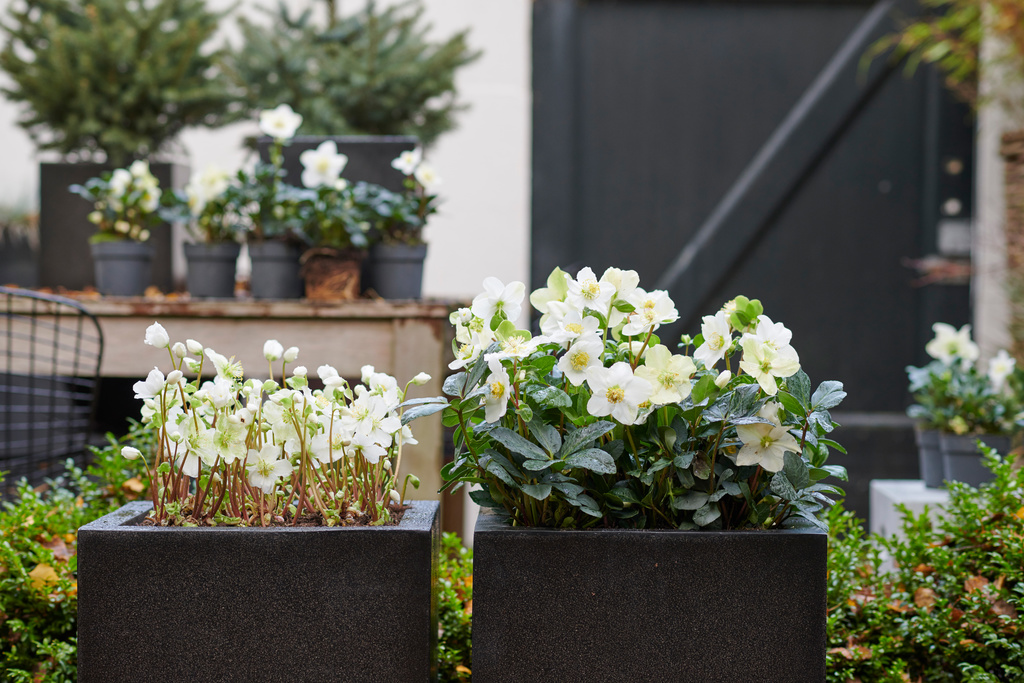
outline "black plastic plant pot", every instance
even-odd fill
[[[540,681],[771,681],[775,683],[809,683],[825,681],[827,535],[817,530],[742,531],[604,530],[574,531],[512,527],[499,515],[481,514],[475,527],[474,546],[473,683]]]
[[[369,258],[370,264],[369,286],[385,299],[420,299],[422,295],[422,286],[424,266],[428,245],[377,244],[370,248]]]
[[[234,298],[236,274],[236,266],[241,247],[239,244],[231,242],[211,244],[201,243],[183,245],[188,268],[187,277],[188,291],[192,297],[207,298]]]
[[[250,292],[255,299],[300,299],[304,292],[304,285],[300,272],[300,258],[303,251],[299,246],[279,241],[266,241],[247,245],[251,261]]]
[[[932,429],[924,429],[919,426],[915,428],[915,438],[918,449],[920,476],[927,488],[941,488],[943,484],[943,459],[940,444],[940,431]]]
[[[993,473],[984,466],[981,452],[978,444],[978,440],[1005,456],[1011,448],[1011,440],[1009,436],[991,435],[959,435],[943,433],[939,436],[943,462],[944,478],[948,481],[959,481],[975,487],[993,479]]]
[[[171,528],[140,525],[151,504],[134,502],[78,530],[78,680],[82,683],[130,681],[423,681],[436,680],[438,511],[437,501],[414,501],[399,525],[372,527]]]
[[[138,297],[143,295],[152,282],[152,264],[155,246],[148,242],[143,243],[127,240],[95,243],[90,245],[92,257],[94,263],[96,287],[101,294],[115,296],[127,296]]]

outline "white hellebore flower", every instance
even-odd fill
[[[368,462],[375,465],[379,462],[380,458],[386,454],[386,449],[382,446],[374,441],[370,435],[357,431],[351,440],[350,445],[354,452],[362,456]]]
[[[1002,391],[1006,380],[1009,375],[1013,373],[1016,364],[1016,360],[1010,356],[1006,350],[1002,349],[989,362],[987,375],[994,391],[998,392]]]
[[[231,176],[228,172],[215,165],[210,164],[203,170],[192,175],[185,189],[191,214],[196,217],[202,213],[207,203],[223,194],[229,188]]]
[[[759,465],[769,472],[777,472],[783,469],[785,452],[798,452],[799,445],[796,439],[789,433],[787,428],[778,424],[778,404],[767,403],[759,412],[760,417],[771,420],[773,424],[760,423],[737,426],[737,433],[744,445],[735,457],[736,464],[741,466]]]
[[[164,327],[157,322],[155,322],[147,328],[145,336],[145,344],[159,348],[167,348],[170,342],[168,334]]]
[[[578,272],[576,278],[567,281],[568,291],[566,300],[579,311],[589,308],[598,312],[607,317],[612,297],[616,291],[614,285],[606,281],[598,281],[591,268],[585,267]]]
[[[266,341],[263,348],[263,352],[266,359],[271,362],[275,361],[280,359],[284,352],[284,347],[276,340],[272,339]]]
[[[588,377],[591,368],[602,367],[602,357],[604,346],[600,339],[592,336],[587,336],[576,341],[571,345],[566,353],[559,359],[558,367],[573,386],[580,386]]]
[[[770,346],[759,341],[752,336],[746,335],[741,342],[743,353],[739,368],[756,379],[764,392],[770,396],[776,396],[778,389],[776,378],[783,378],[791,376],[801,369],[799,362],[781,355]]]
[[[187,347],[181,342],[175,342],[171,348],[173,355],[177,358],[184,358],[187,354]]]
[[[432,194],[442,183],[441,179],[434,168],[425,163],[420,163],[413,174],[417,182],[424,188],[425,192]]]
[[[497,422],[506,412],[511,391],[510,380],[507,372],[499,360],[488,360],[488,367],[492,371],[486,382],[487,391],[484,396],[485,412],[485,421],[489,423]]]
[[[488,276],[483,282],[484,292],[476,296],[472,303],[472,313],[488,323],[499,312],[503,312],[508,320],[514,321],[519,318],[522,302],[525,297],[526,288],[523,282],[514,281],[506,285],[497,278]]]
[[[664,405],[681,401],[690,395],[692,389],[691,378],[696,371],[695,363],[688,357],[680,355],[673,355],[669,349],[662,345],[655,345],[648,350],[645,356],[645,365],[637,368],[634,375],[649,381],[654,389],[650,398],[651,404]]]
[[[732,371],[727,370],[720,372],[714,381],[715,385],[720,389],[724,388],[732,378]]]
[[[251,485],[258,488],[265,494],[271,494],[278,479],[291,475],[293,468],[290,462],[285,459],[280,459],[282,452],[281,446],[267,443],[259,452],[254,449],[249,449],[247,460],[248,480]]]
[[[548,304],[549,313],[542,322],[542,332],[553,342],[564,344],[585,336],[600,335],[600,321],[594,316],[582,317],[581,312],[562,302],[553,301]]]
[[[666,292],[662,290],[653,291],[649,293],[637,287],[627,300],[636,308],[629,316],[627,324],[623,328],[622,333],[627,336],[642,335],[657,329],[660,325],[676,321],[680,315]]]
[[[523,334],[513,334],[500,342],[500,350],[496,352],[485,355],[485,360],[489,362],[493,359],[501,360],[509,358],[524,359],[534,352],[541,343],[545,343],[550,340],[542,336],[534,337],[527,339]]]
[[[937,336],[926,344],[925,349],[930,356],[948,365],[959,359],[967,368],[977,360],[980,354],[979,348],[971,339],[971,325],[965,325],[958,330],[952,326],[945,323],[935,323],[932,328]]]
[[[189,352],[194,355],[199,355],[203,353],[203,345],[197,341],[193,339],[189,339],[186,341],[186,345]]]
[[[138,459],[141,455],[141,451],[133,447],[126,446],[121,449],[121,454],[125,459],[132,460]]]
[[[159,395],[163,392],[165,385],[165,379],[163,373],[156,366],[148,375],[146,380],[134,383],[133,387],[136,399],[148,399],[153,398]]]
[[[314,150],[306,150],[301,153],[299,158],[303,168],[301,179],[304,186],[310,188],[316,188],[323,185],[334,186],[337,182],[348,161],[348,156],[338,153],[336,144],[332,139],[322,143]]]
[[[403,152],[395,159],[391,163],[392,167],[407,176],[413,175],[422,160],[422,151],[419,147],[415,149]]]
[[[731,329],[728,320],[728,314],[720,311],[713,316],[703,316],[701,330],[705,342],[694,352],[694,358],[702,362],[707,369],[711,368],[724,357],[732,342]]]
[[[133,179],[132,175],[128,169],[116,169],[112,174],[109,183],[110,192],[115,197],[121,198],[128,190],[132,183]]]
[[[609,368],[595,367],[591,369],[587,381],[593,393],[587,404],[587,409],[590,414],[597,417],[609,415],[621,423],[627,425],[633,424],[637,418],[639,406],[650,399],[653,388],[647,380],[634,375],[629,365],[624,362],[617,362]]]
[[[639,285],[639,275],[634,270],[626,270],[610,267],[601,275],[601,281],[611,283],[615,289],[613,300],[620,300],[627,301]],[[608,324],[610,328],[615,328],[624,320],[627,314],[612,307],[609,313]]]
[[[287,363],[291,363],[297,360],[299,353],[299,348],[293,346],[285,350],[282,356],[283,360]]]
[[[424,372],[421,372],[412,378],[411,383],[414,385],[421,386],[425,384],[430,381],[431,377],[430,375]]]
[[[288,140],[292,138],[302,122],[303,117],[292,110],[290,106],[282,103],[272,110],[261,111],[259,117],[259,125],[261,132],[277,140]]]
[[[765,315],[759,315],[758,324],[754,334],[745,334],[743,338],[752,337],[774,350],[782,357],[790,361],[799,363],[799,358],[797,352],[790,344],[792,337],[792,332],[781,323],[775,323]]]

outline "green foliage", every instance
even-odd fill
[[[0,513],[0,679],[27,683],[41,680],[59,682],[76,680],[77,649],[76,626],[77,613],[76,536],[79,527],[146,494],[137,469],[132,463],[120,457],[120,444],[110,435],[110,446],[94,450],[95,462],[84,472],[70,461],[65,476],[35,490],[23,482],[14,501],[4,503]],[[145,443],[130,436],[126,439],[143,448]]]
[[[1013,682],[1024,680],[1024,469],[1015,469],[1010,462],[988,452],[985,459],[996,478],[978,489],[959,483],[950,484],[950,501],[941,522],[934,526],[927,515],[904,514],[903,539],[867,538],[850,513],[832,511],[828,583],[828,681],[836,683],[859,680],[883,683],[909,681],[946,682]],[[882,558],[890,558],[896,568],[883,572]]]
[[[14,83],[3,92],[25,106],[20,122],[40,149],[103,160],[118,166],[160,151],[184,129],[196,125],[215,126],[229,122],[236,107],[228,82],[215,70],[219,54],[208,46],[223,15],[209,11],[204,0],[21,0],[11,5],[7,21],[1,26],[7,37],[0,64]]]
[[[996,388],[990,378],[978,371],[976,365],[959,362],[948,364],[936,360],[923,367],[908,366],[909,389],[915,401],[907,410],[908,415],[920,421],[926,429],[937,429],[958,434],[1010,434],[1018,428],[1018,417],[1023,407],[1019,397],[1024,394],[1024,373],[1016,369],[1005,379],[1009,389]]]
[[[250,110],[269,109],[285,101],[304,117],[303,133],[315,135],[361,134],[392,135],[416,135],[427,145],[455,126],[453,115],[463,107],[456,101],[455,70],[480,56],[468,48],[465,30],[438,44],[427,40],[431,26],[422,22],[424,11],[417,0],[410,0],[381,9],[371,0],[363,9],[348,16],[336,17],[333,1],[327,3],[329,19],[325,27],[314,22],[312,7],[293,17],[281,2],[270,26],[263,26],[242,17],[239,21],[245,44],[229,58],[235,82],[246,90],[245,103]]]
[[[439,679],[444,682],[470,681],[472,648],[471,639],[473,572],[473,554],[471,549],[465,547],[456,534],[447,532],[442,535],[439,576],[438,609],[439,626],[438,659]]]

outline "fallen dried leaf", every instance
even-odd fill
[[[56,572],[50,565],[44,564],[39,564],[28,574],[32,581],[32,586],[37,589],[44,589],[48,584],[58,581],[58,576]]]
[[[966,580],[964,585],[967,593],[970,593],[986,586],[990,583],[988,579],[982,576],[974,576]]]
[[[961,620],[965,616],[965,612],[958,608],[953,608],[950,613],[950,621],[955,622]]]
[[[904,613],[910,610],[912,608],[904,602],[896,600],[886,605],[889,609],[900,613]]]
[[[467,667],[463,665],[459,665],[455,668],[457,672],[467,674],[471,674],[471,670]]]
[[[964,639],[960,641],[959,640],[959,645],[962,646],[966,647],[977,644],[975,640],[969,639]]]
[[[143,491],[145,487],[142,481],[137,476],[127,480],[120,487],[126,492],[128,499],[133,499],[139,495]]]
[[[934,568],[928,565],[924,564],[920,564],[915,567],[915,572],[923,574],[927,576],[934,572]]]
[[[1024,507],[1022,507],[1013,515],[1019,519],[1024,520]]]
[[[998,616],[1007,616],[1016,619],[1018,615],[1017,611],[1011,604],[1004,600],[997,600],[992,604],[991,611]]]
[[[835,647],[828,650],[828,654],[838,654],[849,660],[853,660],[853,653],[848,649],[844,647]]]
[[[469,615],[472,615],[473,611],[473,602],[474,601],[470,600],[466,603],[465,609],[465,613]]]
[[[933,589],[921,586],[914,592],[914,603],[919,607],[924,609],[930,613],[937,600],[937,595]]]
[[[58,537],[48,542],[41,543],[42,546],[52,551],[56,560],[66,562],[75,554],[68,549],[63,539]]]

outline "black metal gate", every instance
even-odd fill
[[[635,268],[646,286],[668,289],[682,318],[664,337],[699,331],[699,319],[739,293],[760,298],[771,318],[787,323],[811,380],[840,379],[850,395],[836,419],[846,425],[837,438],[851,445],[850,456],[836,458],[851,469],[848,503],[865,516],[870,478],[917,478],[917,469],[910,424],[901,416],[907,400],[904,366],[921,361],[932,321],[960,324],[970,319],[966,279],[930,278],[914,268],[963,275],[964,268],[947,268],[951,257],[965,258],[970,234],[973,128],[967,109],[947,96],[936,74],[923,70],[909,80],[882,58],[861,69],[861,56],[875,39],[898,28],[898,19],[919,11],[912,0],[861,3],[536,0],[533,13],[533,126],[532,287],[541,286],[552,267]]]

